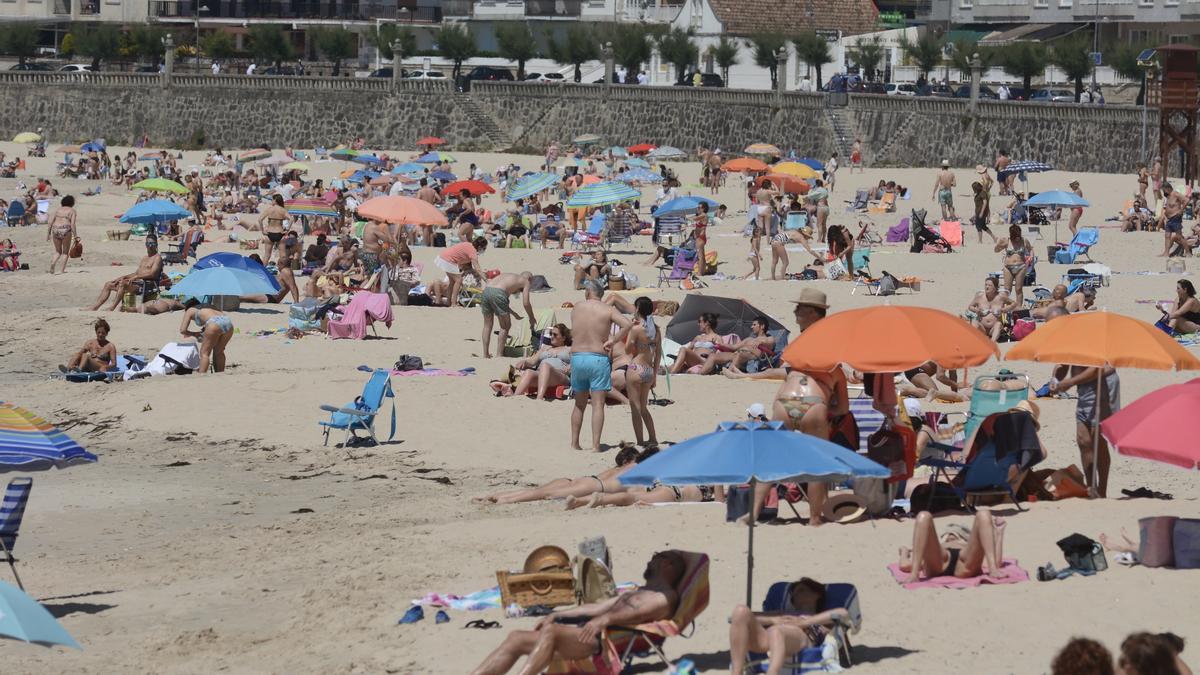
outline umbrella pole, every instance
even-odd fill
[[[753,571],[754,563],[753,552],[755,520],[753,505],[755,498],[756,484],[756,480],[752,478],[749,484],[750,488],[750,510],[747,515],[749,523],[748,536],[746,604],[747,607],[752,607],[752,595]]]
[[[1106,393],[1102,390],[1103,382],[1103,370],[1104,366],[1097,366],[1097,372],[1096,395],[1096,406],[1092,430],[1093,453],[1092,482],[1093,488],[1099,496],[1099,458],[1098,453],[1100,421],[1101,408],[1105,399],[1101,396]]]

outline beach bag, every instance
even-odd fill
[[[823,267],[828,280],[837,280],[847,276],[847,271],[845,266],[841,259],[837,259],[830,262]]]
[[[587,555],[580,555],[575,558],[575,592],[577,604],[584,604],[602,601],[617,596],[616,585],[609,567],[598,558]]]
[[[716,273],[718,268],[718,253],[715,251],[706,251],[702,274],[711,275]]]
[[[496,574],[501,593],[502,606],[507,607],[514,603],[524,608],[540,605],[552,607],[576,604],[575,576],[573,572],[569,570],[536,572],[532,573],[518,573],[500,570]]]
[[[1166,264],[1166,272],[1174,274],[1183,274],[1186,270],[1186,264],[1183,258],[1177,257],[1170,257]]]
[[[444,233],[440,232],[436,232],[433,236],[433,247],[446,247],[446,237]]]
[[[403,372],[410,371],[416,371],[423,370],[424,366],[422,358],[418,356],[405,354],[400,356],[394,365],[394,370]]]
[[[1139,544],[1138,559],[1141,564],[1147,567],[1175,567],[1175,557],[1174,532],[1177,518],[1172,516],[1159,516],[1139,519]]]
[[[1174,567],[1178,569],[1193,569],[1200,568],[1200,519],[1194,519],[1178,518],[1175,523],[1172,535],[1173,541]]]
[[[291,304],[289,308],[289,320],[306,321],[311,321],[318,320],[318,311],[322,304],[321,301],[315,298],[306,298],[300,302]]]
[[[1015,323],[1011,332],[1014,340],[1019,341],[1031,334],[1036,329],[1036,324],[1033,320],[1027,319],[1018,319]]]
[[[69,258],[81,258],[83,254],[83,246],[81,238],[76,237],[69,251]]]
[[[626,289],[632,290],[639,287],[639,279],[637,275],[628,271],[624,271],[623,274]]]
[[[1067,563],[1071,568],[1087,572],[1095,572],[1104,571],[1108,567],[1103,548],[1099,543],[1079,533],[1075,533],[1057,542],[1057,544],[1063,553]]]
[[[905,475],[907,470],[904,438],[898,433],[890,429],[881,428],[868,436],[868,445],[867,454],[869,459],[887,468],[891,471],[890,481]]]
[[[879,282],[878,295],[885,296],[894,295],[899,285],[899,281],[892,275],[884,270]]]

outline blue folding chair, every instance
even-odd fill
[[[21,226],[26,213],[25,205],[20,200],[15,200],[10,203],[6,213],[6,224],[11,227]]]
[[[1099,229],[1092,227],[1085,227],[1079,229],[1068,244],[1057,243],[1058,249],[1055,253],[1055,264],[1074,264],[1079,256],[1086,257],[1088,262],[1094,262],[1089,253],[1090,248],[1099,242]]]
[[[375,416],[380,412],[384,397],[392,398],[392,411],[389,441],[394,438],[396,427],[396,419],[394,395],[390,381],[391,371],[376,369],[364,387],[362,395],[344,406],[321,405],[320,409],[331,413],[330,420],[318,422],[324,429],[324,444],[327,445],[330,431],[334,429],[343,430],[347,433],[342,447],[349,447],[352,441],[359,441],[358,430],[364,430],[375,444],[379,444],[374,429]]]
[[[973,446],[974,453],[968,452],[964,461],[953,460],[948,454],[941,457],[927,457],[919,463],[933,469],[929,483],[932,495],[936,489],[936,484],[939,478],[950,485],[964,507],[971,511],[975,509],[968,498],[989,495],[1007,495],[1019,511],[1027,510],[1021,506],[1009,481],[1010,469],[1018,466],[1021,458],[1020,453],[1011,452],[998,459],[995,442],[992,436],[981,433],[974,439]],[[999,418],[1008,415],[1030,415],[1024,411],[997,413],[988,417]],[[957,472],[954,480],[950,480],[949,471]]]
[[[965,439],[970,439],[975,430],[987,416],[1006,411],[1016,406],[1020,401],[1028,399],[1030,391],[1029,379],[1027,375],[1013,373],[1005,369],[994,375],[986,375],[977,377],[973,385],[970,406],[964,428]],[[1023,381],[1025,386],[1018,388],[1009,388],[1013,382]],[[986,385],[992,381],[994,385]]]
[[[20,477],[12,480],[8,485],[0,505],[0,551],[9,565],[19,588],[24,591],[22,583],[15,567],[16,560],[12,553],[19,530],[32,485],[32,478]]]
[[[838,641],[840,666],[846,668],[852,665],[849,633],[858,631],[861,626],[862,617],[857,588],[851,583],[832,583],[826,585],[826,603],[822,611],[845,609],[848,616],[832,628],[831,632]],[[799,675],[830,670],[832,665],[824,659],[822,645],[817,645],[805,649],[793,655],[789,662],[785,664],[783,672],[789,675]],[[770,586],[762,605],[763,612],[787,613],[788,609],[788,598],[792,582],[776,582]],[[752,652],[749,665],[757,672],[766,672],[767,655]]]

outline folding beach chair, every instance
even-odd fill
[[[884,193],[877,206],[868,208],[868,213],[881,214],[890,213],[895,211],[895,201],[896,197],[895,193]]]
[[[594,216],[589,223],[587,230],[583,232],[575,232],[571,240],[572,248],[579,250],[587,250],[591,248],[603,247],[605,235],[605,230],[607,219],[603,217],[595,218]]]
[[[1057,243],[1058,250],[1055,252],[1054,259],[1055,264],[1074,264],[1079,256],[1085,256],[1088,262],[1093,262],[1089,252],[1090,248],[1099,242],[1099,229],[1092,227],[1080,228],[1068,244]]]
[[[794,231],[802,229],[808,225],[808,216],[806,212],[789,212],[784,224],[784,230],[789,231]]]
[[[324,445],[328,445],[329,432],[334,429],[344,430],[346,434],[342,447],[347,447],[360,440],[356,430],[365,430],[372,441],[378,445],[378,441],[374,428],[375,417],[380,412],[384,397],[393,398],[392,407],[391,427],[388,440],[394,439],[396,423],[394,393],[390,382],[391,372],[387,370],[376,369],[364,387],[363,393],[352,402],[340,407],[332,405],[321,405],[320,409],[331,413],[329,420],[318,422],[324,429]]]
[[[174,245],[174,248],[162,254],[162,259],[165,264],[186,264],[189,258],[198,258],[197,250],[204,241],[204,232],[201,230],[196,230],[192,233],[185,233],[179,242]]]
[[[658,265],[659,275],[657,287],[661,288],[664,283],[670,284],[674,282],[679,282],[692,276],[695,271],[697,254],[695,250],[676,247],[673,265]]]
[[[0,503],[0,554],[10,567],[18,587],[24,590],[22,583],[15,567],[17,561],[13,555],[13,550],[20,527],[32,485],[32,479],[27,477],[19,477],[10,481]]]
[[[973,512],[972,498],[981,496],[1006,495],[1020,512],[1026,510],[1020,504],[1010,483],[1009,475],[1012,468],[1021,467],[1022,453],[1009,451],[1002,459],[997,456],[996,438],[986,430],[992,429],[1007,416],[1024,416],[1033,418],[1027,411],[1000,412],[990,415],[984,420],[991,423],[978,425],[979,432],[974,438],[967,436],[971,446],[962,461],[955,460],[948,455],[926,457],[920,463],[933,469],[929,482],[931,494],[935,491],[936,482],[940,478],[950,485],[965,508]],[[1039,460],[1027,462],[1026,470]],[[950,472],[957,474],[950,478]]]
[[[868,209],[869,195],[869,190],[864,188],[856,191],[856,194],[854,199],[847,204],[846,212],[865,211]]]
[[[982,375],[976,379],[973,385],[970,406],[964,428],[964,437],[970,439],[975,430],[985,418],[992,414],[1007,411],[1015,406],[1021,401],[1029,398],[1030,386],[1028,375],[1017,374],[1002,369],[997,375]],[[1023,386],[1016,387],[1016,383]]]
[[[834,660],[825,658],[822,645],[812,646],[794,654],[788,662],[784,664],[782,672],[788,675],[801,675],[814,672],[834,672],[852,666],[850,634],[859,632],[862,622],[862,616],[857,589],[853,584],[844,583],[825,584],[826,600],[821,612],[839,609],[845,609],[847,616],[833,626],[830,635],[838,644],[838,658]],[[792,583],[787,581],[772,583],[763,601],[762,608],[764,612],[789,614],[788,599]],[[748,665],[755,672],[766,672],[767,654],[751,653]]]
[[[635,658],[658,656],[664,671],[670,670],[671,664],[661,647],[668,637],[683,636],[690,627],[694,633],[694,621],[707,607],[709,600],[709,557],[702,553],[675,551],[684,557],[687,567],[678,587],[679,600],[674,616],[670,619],[630,627],[610,626],[603,634],[600,653],[589,658],[578,660],[555,660],[545,672],[552,675],[562,675],[580,673],[598,673],[617,675],[630,666]]]
[[[10,203],[6,213],[6,224],[11,227],[17,227],[22,225],[26,212],[24,205],[20,200],[15,200]]]

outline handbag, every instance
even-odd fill
[[[78,237],[76,237],[69,251],[69,258],[81,258],[83,254],[83,247],[82,240]]]
[[[867,454],[869,459],[889,469],[892,477],[889,481],[905,475],[907,468],[905,454],[905,443],[903,437],[897,432],[887,428],[881,428],[868,436],[868,447]]]
[[[1068,565],[1072,568],[1086,572],[1096,572],[1106,570],[1108,566],[1103,547],[1097,542],[1083,535],[1076,533],[1056,542],[1063,553]]]

